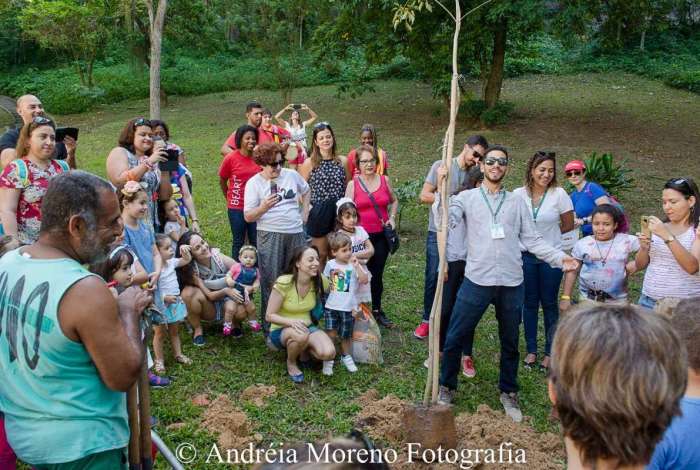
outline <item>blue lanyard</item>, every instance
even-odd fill
[[[534,222],[538,221],[537,220],[537,217],[545,199],[546,198],[547,190],[543,193],[539,203],[535,209],[535,206],[533,201],[531,197],[532,213]]]

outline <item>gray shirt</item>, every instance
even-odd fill
[[[494,221],[503,226],[504,238],[492,239],[492,215],[481,193],[481,188],[464,191],[450,199],[449,216],[449,226],[460,223],[466,224],[467,257],[466,261],[465,276],[477,285],[486,286],[519,286],[523,281],[522,259],[520,243],[530,252],[553,267],[561,268],[565,253],[549,245],[537,231],[524,200],[510,192],[502,191],[496,194],[490,194],[484,187],[484,193],[495,213],[504,192],[505,196],[502,206]]]
[[[452,168],[449,175],[448,190],[448,196],[453,193],[463,185],[469,169],[461,169],[457,161],[457,157],[454,157],[452,161]],[[438,182],[437,170],[442,163],[442,159],[433,163],[427,176],[425,182],[430,184],[437,188]],[[429,223],[428,230],[432,232],[437,232],[438,229],[435,223],[433,212],[431,209],[429,212]]]

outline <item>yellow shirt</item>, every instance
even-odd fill
[[[316,305],[316,290],[314,285],[304,297],[300,298],[295,285],[292,281],[292,275],[287,275],[279,276],[272,288],[281,294],[283,298],[283,302],[278,314],[286,318],[303,321],[308,325],[312,324],[310,312]],[[322,275],[324,291],[328,289],[328,279]],[[273,330],[279,329],[285,326],[272,323],[270,329]]]

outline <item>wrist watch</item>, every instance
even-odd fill
[[[667,245],[676,240],[676,237],[672,234],[670,234],[669,238],[664,240],[664,243],[667,244]]]

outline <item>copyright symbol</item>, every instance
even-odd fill
[[[185,442],[178,445],[175,450],[175,456],[181,463],[186,464],[192,463],[197,457],[197,451],[194,445],[190,443]]]

